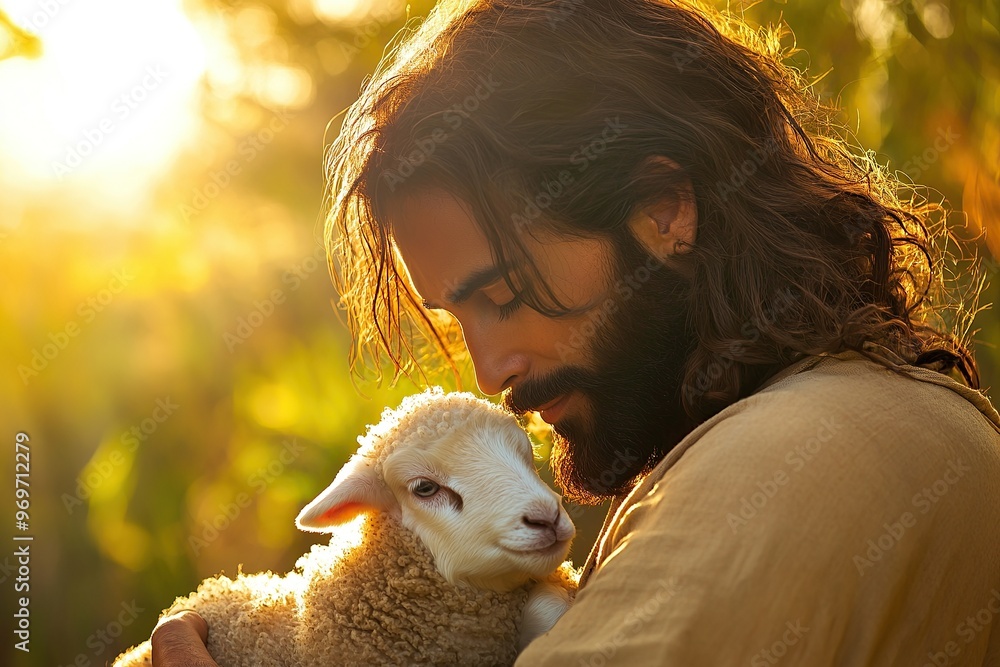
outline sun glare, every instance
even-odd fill
[[[357,0],[313,0],[313,8],[316,14],[321,20],[338,23],[357,19],[370,8],[368,3]]]
[[[0,146],[0,195],[7,199],[71,194],[99,207],[136,207],[144,201],[159,175],[185,145],[185,138],[196,131],[199,120],[197,101],[198,84],[206,67],[204,40],[183,10],[181,0],[150,3],[125,0],[91,0],[82,4],[65,0],[15,0],[5,3],[4,9],[13,25],[39,37],[42,51],[36,58],[15,57],[0,61]]]

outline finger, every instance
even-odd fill
[[[207,643],[208,631],[208,626],[206,621],[196,611],[189,609],[182,609],[161,620],[158,625],[162,625],[166,622],[175,623],[182,623],[194,629],[203,644]]]
[[[206,648],[208,626],[202,617],[195,612],[189,610],[185,610],[159,621],[151,636],[152,660],[154,667],[219,667],[211,657]]]

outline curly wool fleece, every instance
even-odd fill
[[[522,613],[530,583],[505,594],[449,584],[435,568],[432,557],[416,535],[388,516],[377,513],[361,519],[359,543],[354,523],[334,529],[329,546],[316,545],[296,563],[296,570],[283,577],[269,572],[207,579],[194,594],[176,600],[163,616],[188,608],[199,612],[209,625],[208,650],[221,667],[343,665],[442,665],[461,666],[512,665],[516,657]],[[407,397],[397,409],[385,409],[380,421],[359,438],[358,456],[370,458],[379,469],[390,452],[414,439],[445,435],[450,429],[467,424],[472,416],[508,421],[511,417],[499,408],[468,393],[443,393],[437,389]],[[114,667],[152,664],[148,640],[119,657]],[[568,562],[547,578],[574,596],[579,575]]]
[[[296,570],[283,577],[268,572],[229,579],[224,576],[205,580],[194,594],[177,599],[164,615],[193,608],[209,623],[208,651],[221,667],[417,665],[512,665],[516,657],[520,619],[528,586],[504,594],[448,584],[435,568],[430,554],[414,534],[389,517],[378,515],[363,520],[363,544],[344,549],[335,536],[330,545],[316,545],[296,563]],[[114,667],[151,665],[149,641],[120,656]]]
[[[479,398],[468,392],[456,392],[444,393],[440,387],[433,387],[423,392],[405,397],[397,409],[385,408],[378,423],[368,427],[366,434],[358,437],[359,448],[355,455],[372,460],[383,482],[382,467],[385,461],[397,448],[409,446],[412,442],[443,437],[454,429],[468,426],[472,418],[478,419],[480,424],[491,422],[500,425],[507,425],[512,419],[511,415],[495,404]]]

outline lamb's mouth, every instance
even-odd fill
[[[501,545],[502,549],[510,553],[520,556],[542,556],[544,557],[553,556],[568,548],[569,540],[556,540],[546,546],[527,549],[517,549]]]

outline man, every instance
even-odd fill
[[[959,334],[939,324],[935,278],[940,255],[929,225],[932,208],[896,199],[897,182],[832,139],[832,119],[764,37],[706,10],[654,0],[481,0],[464,9],[442,8],[381,68],[347,116],[331,160],[331,248],[340,289],[356,338],[355,362],[389,357],[402,372],[433,349],[452,365],[468,350],[481,392],[498,395],[515,412],[537,411],[554,429],[553,469],[562,491],[582,503],[612,499],[612,509],[585,567],[582,588],[570,612],[522,653],[517,665],[1000,665],[1000,417],[979,389],[977,366]],[[158,664],[207,664],[204,622],[191,613],[160,625],[153,636]]]

